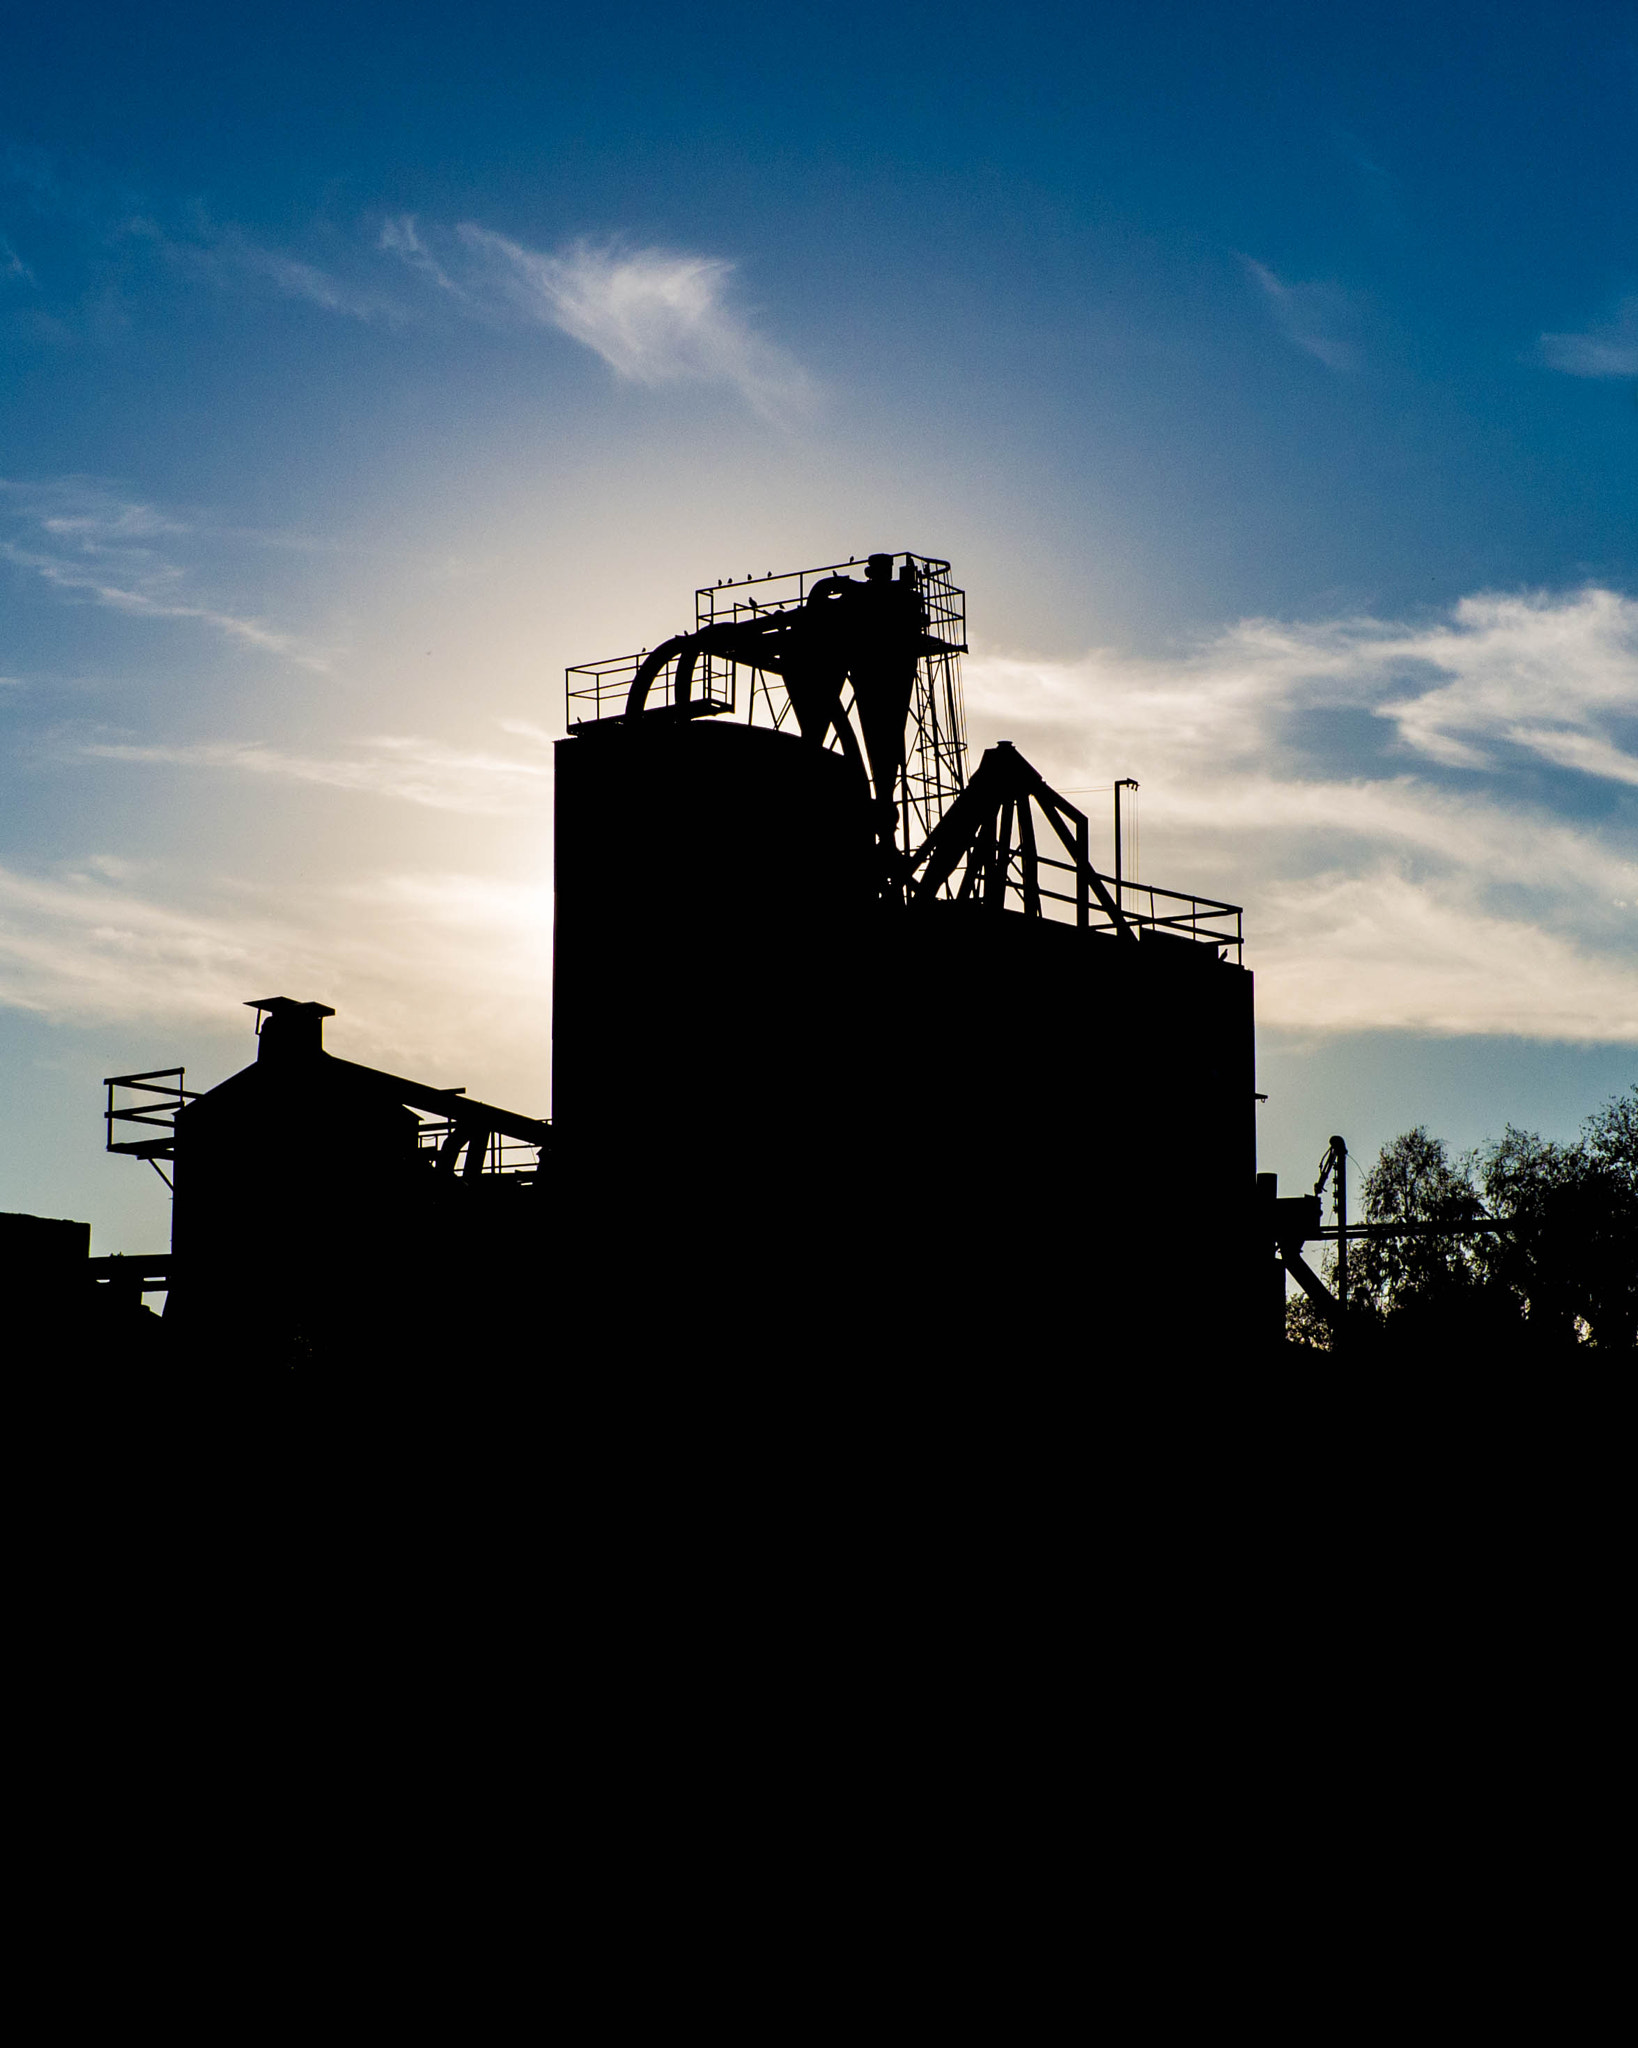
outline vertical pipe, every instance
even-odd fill
[[[1122,873],[1121,790],[1123,785],[1121,780],[1117,779],[1113,788],[1114,806],[1114,878],[1116,883],[1115,900],[1117,907],[1124,909],[1121,883]]]
[[[1121,788],[1130,788],[1135,791],[1140,787],[1137,781],[1129,777],[1117,779],[1114,785],[1115,860],[1114,877],[1116,882],[1115,901],[1119,908],[1124,909],[1124,902],[1122,890],[1123,863],[1121,817]]]
[[[1347,1197],[1346,1179],[1347,1151],[1345,1139],[1334,1134],[1331,1139],[1334,1180],[1333,1194],[1335,1215],[1338,1228],[1337,1291],[1339,1305],[1345,1313],[1348,1304]]]

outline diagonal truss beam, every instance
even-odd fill
[[[1094,896],[1120,938],[1135,941],[1136,931],[1089,862],[1087,819],[1053,790],[1009,742],[987,749],[976,771],[917,853],[905,862],[904,879],[912,906],[931,904],[965,858],[969,867],[957,900],[971,897],[975,867],[983,869],[983,901],[998,909],[1003,899],[1015,820],[1018,837],[1025,913],[1042,915],[1038,851],[1030,805],[1037,805],[1070,855],[1077,879],[1077,923],[1086,926],[1089,894]]]

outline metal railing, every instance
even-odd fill
[[[1236,964],[1243,964],[1243,906],[1115,877],[1088,868],[1119,909],[1125,924],[1137,930],[1232,950]],[[1097,892],[1090,888],[1054,889],[1043,880],[1037,885],[1042,915],[1053,916],[1044,907],[1047,902],[1064,906],[1057,920],[1094,931],[1112,933],[1117,930],[1116,920],[1103,908]],[[1025,851],[1016,847],[1010,853],[1006,873],[1006,896],[1016,898],[1019,909],[1030,910]],[[1053,870],[1073,880],[1080,874],[1075,864],[1036,852],[1036,867]],[[959,867],[947,894],[960,897]]]
[[[696,630],[715,624],[748,622],[803,605],[816,583],[864,569],[864,561],[855,557],[842,562],[789,572],[771,572],[738,580],[728,579],[696,590]],[[907,565],[916,571],[916,588],[928,615],[927,631],[960,651],[965,651],[965,595],[950,579],[950,562],[902,551],[890,557],[895,571]]]
[[[1126,923],[1141,932],[1148,931],[1224,948],[1232,947],[1236,964],[1243,964],[1243,907],[1153,885],[1121,879],[1091,869],[1115,903]],[[1086,921],[1089,929],[1113,931],[1116,925],[1091,892]],[[1041,896],[1074,908],[1078,897],[1041,886]],[[1039,866],[1076,874],[1074,864],[1038,854]],[[1016,886],[1022,895],[1022,882],[1013,883],[1009,874],[1009,887]]]
[[[566,717],[569,729],[624,715],[630,689],[647,650],[570,667],[565,671]],[[735,708],[734,663],[704,656],[694,668],[691,701],[701,714],[732,713]],[[649,707],[671,706],[675,703],[674,686],[677,656],[667,660],[649,687]]]
[[[471,1145],[465,1135],[471,1128],[455,1120],[431,1118],[420,1122],[417,1132],[417,1149],[421,1154],[441,1158],[451,1140],[461,1140],[456,1149],[466,1146],[460,1164],[463,1175],[504,1176],[535,1175],[540,1165],[540,1151],[537,1146],[495,1130],[479,1131],[475,1135],[479,1149],[479,1165],[472,1164]]]
[[[1098,872],[1091,863],[1089,819],[1041,779],[1010,743],[999,742],[986,753],[956,805],[902,869],[902,885],[911,908],[946,901],[1000,913],[1015,907],[1027,917],[1049,919],[1128,940],[1150,938],[1209,947],[1243,965],[1243,910],[1239,905]]]
[[[943,645],[918,659],[907,724],[904,768],[896,798],[903,814],[902,835],[906,848],[926,838],[966,782],[966,726],[958,658],[966,649],[965,592],[951,581],[949,561],[904,551],[889,557],[895,575],[907,567],[914,570],[916,593],[927,615],[926,634]],[[748,623],[803,606],[817,583],[864,569],[857,557],[829,565],[723,581],[696,591],[696,630],[723,624]],[[789,702],[778,674],[753,669],[747,716],[757,724],[760,698],[765,721],[780,729],[789,715]],[[699,673],[706,677],[735,665],[720,658],[704,657]],[[732,677],[718,684],[718,694],[732,699]],[[844,717],[853,715],[850,695],[844,701]]]
[[[949,561],[902,551],[889,557],[894,573],[913,569],[916,594],[925,612],[929,649],[917,661],[906,732],[905,758],[894,799],[902,814],[901,835],[906,849],[926,838],[966,783],[966,729],[958,659],[966,650],[965,593],[951,582]],[[844,562],[723,581],[697,589],[695,631],[752,624],[803,608],[817,584],[861,570],[865,564],[857,557]],[[750,661],[703,649],[694,654],[688,697],[690,716],[737,713],[737,669],[744,665],[750,675],[745,722],[783,728],[791,708],[778,670],[758,668]],[[565,719],[570,731],[623,715],[645,652],[575,665],[565,671]],[[675,708],[677,655],[664,662],[648,687],[645,708]],[[852,718],[851,697],[844,698],[842,717]]]
[[[178,1110],[199,1093],[185,1089],[185,1067],[104,1078],[107,1100],[104,1114],[107,1151],[149,1159],[174,1158],[175,1117]],[[127,1123],[159,1134],[155,1136],[116,1140],[113,1126]],[[118,1097],[115,1091],[139,1098],[136,1102]]]

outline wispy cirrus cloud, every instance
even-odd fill
[[[234,264],[252,277],[264,279],[275,291],[288,298],[307,300],[325,310],[357,319],[399,323],[409,316],[397,302],[379,291],[357,286],[310,262],[258,244],[234,232],[217,243],[213,252],[217,260]]]
[[[1543,333],[1538,344],[1542,359],[1551,368],[1573,376],[1595,379],[1638,377],[1638,294],[1623,299],[1612,322],[1577,333]]]
[[[205,916],[139,893],[108,873],[100,861],[87,860],[79,869],[41,875],[0,867],[0,1002],[75,1023],[158,1017],[198,1021],[221,1016],[220,1006],[255,970],[259,956],[287,957],[299,945],[296,935],[265,916]]]
[[[236,225],[197,220],[186,233],[169,228],[146,216],[135,216],[124,222],[124,236],[148,244],[171,271],[230,290],[270,291],[280,297],[311,303],[324,311],[367,322],[401,325],[413,319],[413,311],[371,277],[356,278],[258,240]],[[344,263],[353,252],[343,251]]]
[[[196,522],[142,500],[132,499],[94,479],[72,477],[37,481],[0,480],[0,522],[9,522],[10,533],[0,532],[0,557],[73,599],[92,603],[136,619],[193,621],[242,646],[274,654],[319,674],[330,671],[329,656],[291,632],[213,601],[198,589],[198,575],[175,557],[183,543],[203,537]]]
[[[173,766],[229,773],[257,779],[293,781],[471,815],[505,815],[540,809],[543,787],[549,780],[549,753],[539,750],[531,758],[455,748],[414,736],[383,736],[360,740],[333,754],[301,754],[255,742],[201,742],[175,745],[116,742],[90,742],[81,751],[89,757],[152,766]]]
[[[541,251],[475,223],[463,223],[452,232],[424,231],[412,216],[387,222],[378,244],[441,293],[481,318],[509,318],[559,331],[598,354],[623,380],[650,387],[679,383],[721,384],[735,389],[753,410],[771,420],[788,421],[812,405],[812,380],[788,354],[761,334],[734,301],[735,264],[725,259],[657,249],[628,249],[614,243],[578,242],[557,253]]]
[[[33,271],[16,252],[7,238],[0,234],[0,284],[33,285],[36,281]]]
[[[42,875],[0,866],[0,1003],[73,1024],[154,1024],[216,1032],[248,1000],[272,990],[325,1000],[339,1012],[330,1040],[343,1053],[452,1085],[477,1083],[524,1108],[546,1113],[552,888],[547,875],[517,881],[443,871],[366,875],[332,885],[237,886],[199,903],[180,900],[176,876],[136,873],[117,858],[95,857]]]
[[[1491,768],[1517,753],[1607,780],[1638,786],[1638,603],[1607,590],[1591,588],[1563,600],[1497,595],[1467,598],[1456,606],[1450,623],[1403,636],[1386,635],[1375,650],[1378,662],[1425,661],[1444,679],[1379,707],[1379,715],[1394,720],[1404,740],[1431,758],[1461,766]]]
[[[1267,266],[1247,256],[1241,259],[1274,319],[1292,343],[1336,372],[1357,369],[1360,359],[1357,337],[1359,313],[1357,299],[1339,285],[1326,282],[1292,283],[1281,279]]]
[[[464,288],[449,274],[427,246],[416,218],[410,214],[387,219],[381,230],[376,244],[380,250],[397,258],[438,289],[458,297],[466,296]]]
[[[987,653],[970,658],[967,679],[974,744],[1009,737],[1066,793],[1131,773],[1143,783],[1144,879],[1245,903],[1263,1022],[1311,1032],[1393,1029],[1638,1044],[1638,599],[1596,588],[1550,594],[1480,593],[1429,619],[1249,620],[1164,658],[1099,651],[1069,662]],[[493,1013],[495,1044],[521,1042],[507,1008],[524,982],[543,1005],[550,916],[537,885],[526,909],[496,909],[485,946],[472,942],[486,912],[460,910],[464,891],[486,902],[510,886],[474,878],[355,878],[297,906],[252,885],[202,919],[170,909],[159,881],[90,862],[78,877],[13,877],[0,892],[0,997],[61,1013],[197,1001],[200,1014],[284,980],[332,1001],[345,989],[392,1062],[446,999],[442,979],[459,953],[463,1017]],[[95,744],[99,759],[236,776],[246,785],[307,784],[449,812],[506,817],[538,813],[546,789],[548,733],[511,719],[508,744],[457,745],[398,734],[314,751],[232,742]],[[1098,798],[1075,796],[1097,819]]]
[[[449,315],[490,325],[548,329],[592,350],[625,382],[647,387],[692,384],[729,387],[763,418],[788,425],[811,409],[816,395],[812,379],[788,352],[764,334],[738,297],[736,263],[718,256],[588,239],[545,251],[472,221],[450,227],[425,225],[412,215],[389,216],[366,240],[325,230],[308,237],[312,248],[281,247],[229,221],[132,211],[105,234],[109,245],[146,252],[169,275],[231,294],[272,295],[340,317],[387,328],[413,327]],[[0,277],[31,281],[33,277],[0,239]]]
[[[1143,785],[1147,878],[1245,902],[1263,1021],[1317,1030],[1392,1028],[1638,1044],[1638,737],[1638,601],[1597,589],[1553,596],[1477,595],[1425,625],[1354,619],[1306,624],[1249,620],[1168,661],[1095,653],[1074,664],[980,656],[968,664],[973,731],[1014,738],[1061,789],[1135,775]]]

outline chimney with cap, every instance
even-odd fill
[[[258,1012],[258,1061],[280,1061],[303,1058],[322,1053],[323,1020],[335,1014],[333,1008],[314,1002],[300,1002],[279,995],[245,1004]]]

